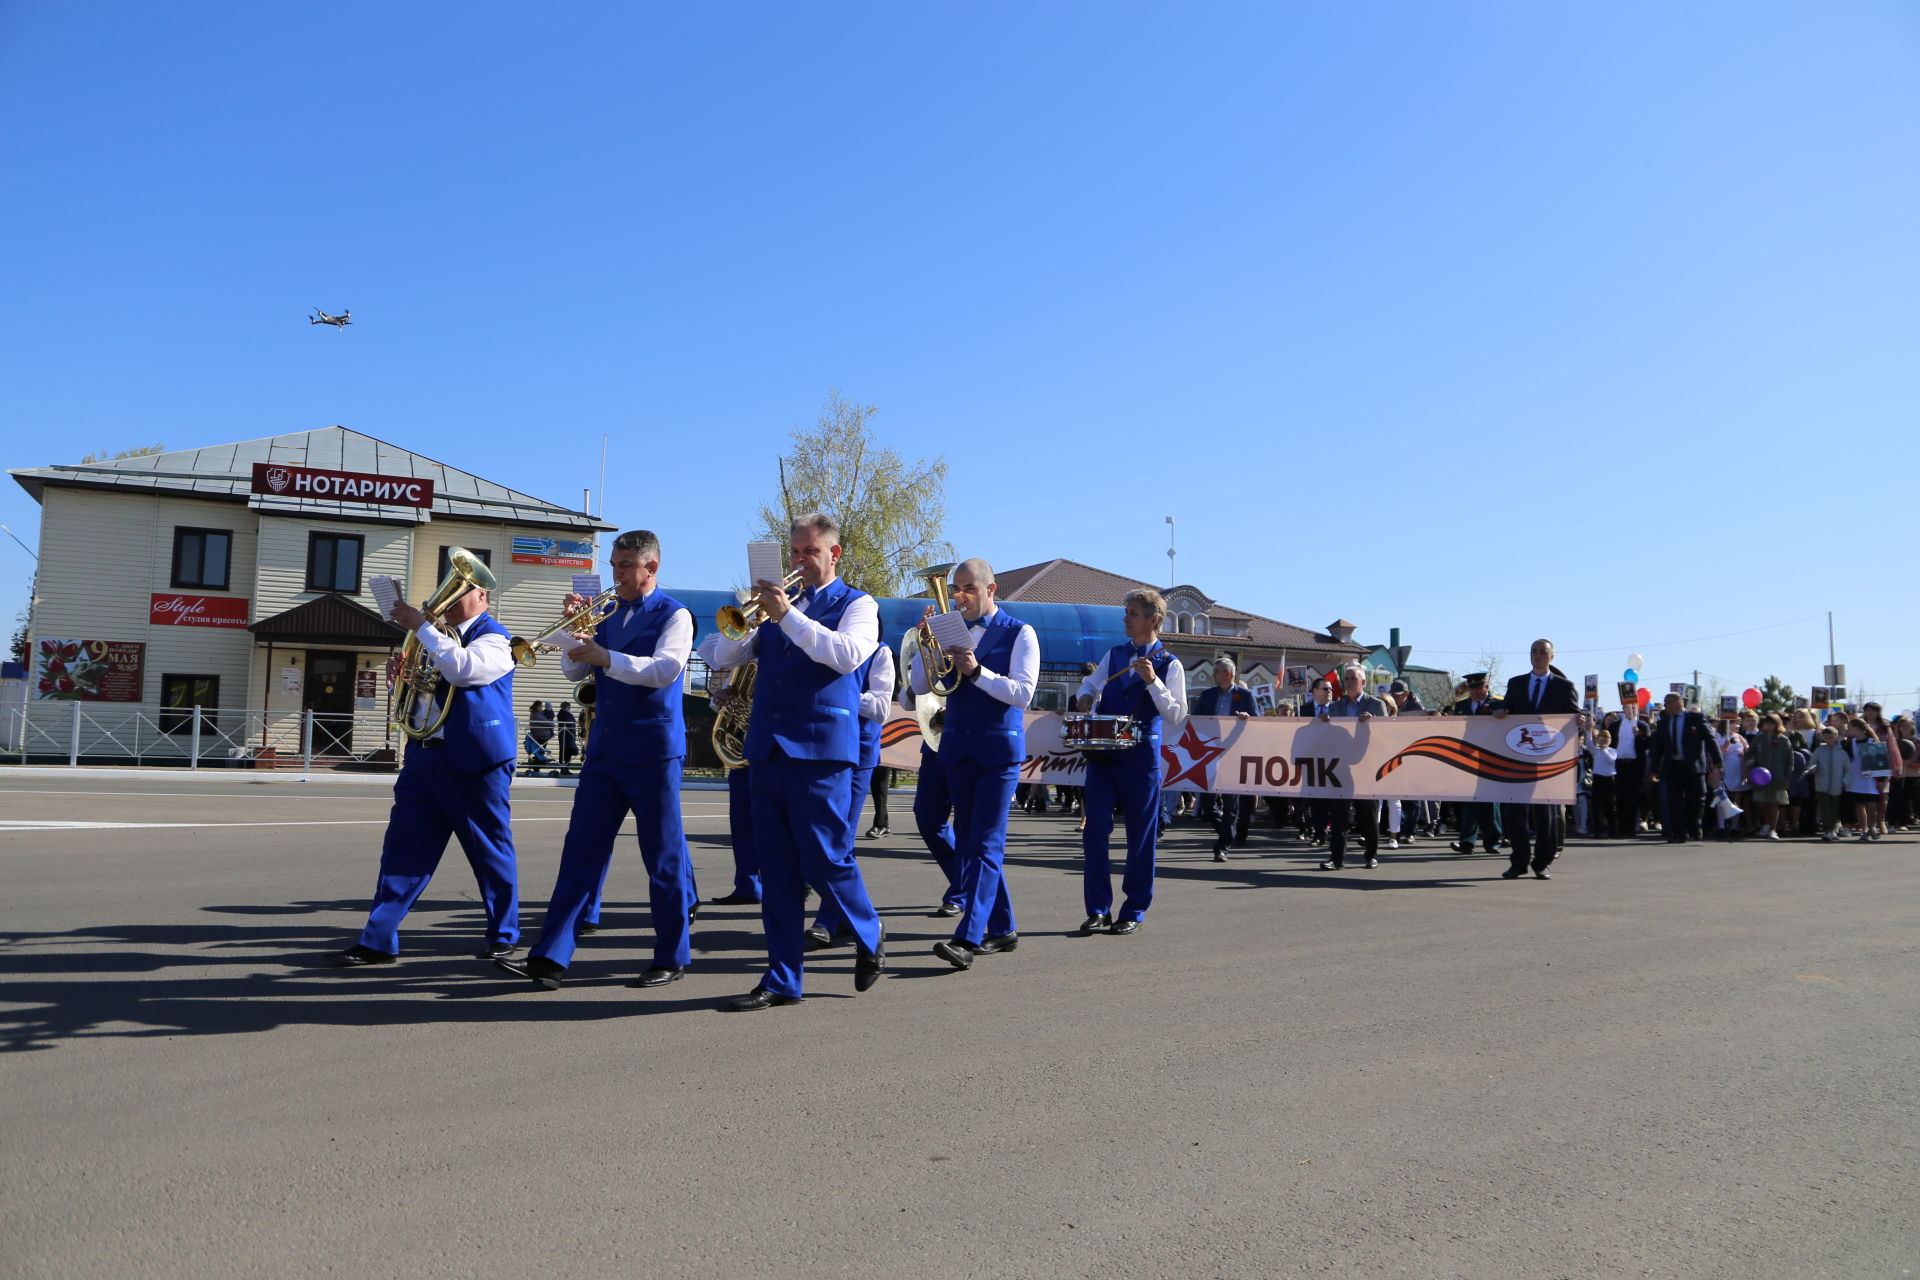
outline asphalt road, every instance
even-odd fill
[[[1574,844],[1550,882],[1498,880],[1504,860],[1456,857],[1423,843],[1370,872],[1316,873],[1314,853],[1259,829],[1245,857],[1213,864],[1206,831],[1178,827],[1164,845],[1159,898],[1141,935],[1081,939],[1077,843],[1068,820],[1014,816],[1008,864],[1023,944],[959,974],[931,957],[939,876],[906,835],[862,844],[869,885],[889,924],[891,975],[856,1000],[848,953],[812,965],[804,1004],[748,1015],[719,1013],[722,998],[753,986],[760,962],[757,913],[709,907],[688,978],[653,993],[624,987],[646,962],[645,876],[629,844],[610,875],[608,929],[584,944],[563,991],[539,994],[473,959],[480,922],[471,875],[455,851],[409,923],[401,965],[367,972],[315,968],[318,953],[350,942],[364,915],[386,803],[380,784],[263,782],[220,775],[68,776],[0,773],[0,1116],[0,1273],[8,1276],[353,1277],[498,1275],[732,1277],[1893,1277],[1920,1272],[1918,842],[1696,846]],[[537,930],[572,793],[539,788],[515,794],[528,919]],[[688,792],[686,809],[704,896],[727,891],[724,795]]]

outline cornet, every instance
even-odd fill
[[[737,641],[743,639],[764,620],[764,611],[757,599],[751,599],[751,592],[737,592],[738,603],[721,607],[716,614],[716,624],[721,633],[729,639]],[[800,585],[801,573],[799,569],[790,570],[780,584],[791,600],[796,594],[795,588]]]
[[[533,666],[541,653],[560,652],[574,645],[556,640],[561,636],[573,637],[575,633],[594,630],[618,607],[617,590],[609,587],[595,596],[582,607],[568,614],[531,641],[516,636],[511,639],[510,646],[516,665]]]

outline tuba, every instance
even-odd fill
[[[409,632],[402,646],[394,706],[395,725],[412,740],[426,740],[441,729],[451,710],[451,697],[443,701],[437,712],[430,712],[428,720],[417,728],[413,723],[414,710],[424,701],[430,707],[444,681],[415,633]],[[452,604],[472,590],[494,591],[498,582],[486,564],[467,550],[458,546],[447,548],[448,572],[434,592],[419,610],[436,628],[451,635],[453,631],[441,620]]]
[[[919,724],[923,741],[930,749],[938,751],[944,718],[945,700],[960,683],[952,660],[931,641],[930,634],[922,623],[909,630],[902,642],[904,660],[909,644],[917,646],[929,688],[928,694],[914,696],[914,714]],[[948,563],[921,570],[919,575],[926,579],[939,613],[951,611],[947,580],[956,564]]]
[[[709,698],[714,704],[714,720],[710,740],[716,754],[727,771],[735,770],[747,765],[746,742],[758,662],[750,661],[724,673],[725,679],[717,689],[710,687]]]

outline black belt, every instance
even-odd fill
[[[424,740],[417,740],[415,744],[418,748],[425,750],[444,749],[446,745],[445,738],[433,738]]]

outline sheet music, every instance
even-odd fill
[[[598,573],[580,573],[572,575],[572,592],[590,599],[599,595],[603,589],[601,577]]]
[[[976,635],[968,626],[963,614],[957,610],[934,614],[927,622],[938,647],[943,650],[957,647],[971,650],[976,647]]]
[[[785,571],[781,544],[774,542],[749,542],[747,546],[748,568],[748,585],[761,581],[779,583],[785,578]]]
[[[386,575],[371,575],[368,579],[368,589],[373,596],[379,612],[384,619],[391,620],[393,607],[401,600],[401,584],[397,578]]]

